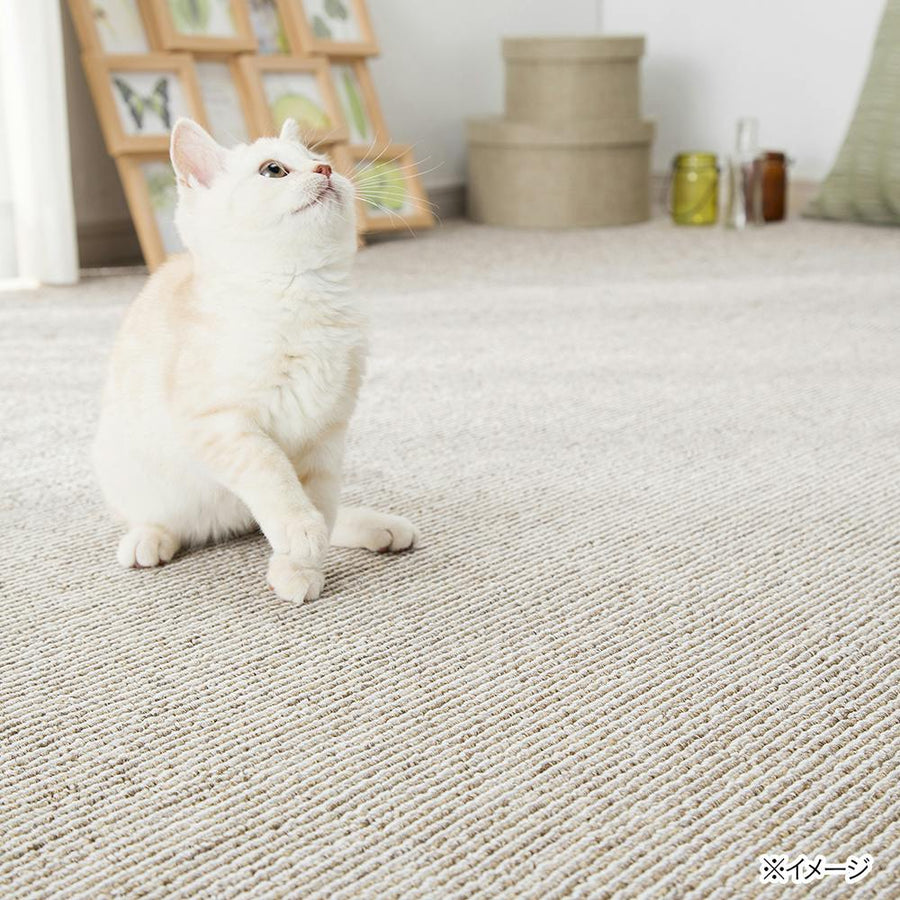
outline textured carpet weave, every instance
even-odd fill
[[[817,896],[900,897],[900,540],[900,244],[894,231],[799,221],[742,234],[674,229],[658,221],[628,230],[528,235],[455,224],[422,238],[370,247],[360,255],[360,286],[373,314],[373,356],[348,455],[347,498],[411,516],[424,532],[421,550],[394,558],[347,550],[331,554],[324,598],[306,606],[278,602],[263,584],[267,547],[258,536],[185,555],[159,571],[121,571],[113,560],[118,531],[100,505],[87,460],[106,354],[125,304],[143,282],[139,276],[95,278],[76,288],[0,296],[0,480],[0,896],[18,898],[417,898],[794,897],[799,889],[760,883],[760,855],[872,861],[858,882],[833,873],[810,885]]]

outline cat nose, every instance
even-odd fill
[[[332,173],[332,166],[325,164],[318,164],[313,170],[314,173],[321,174],[325,176],[326,178],[330,178]]]

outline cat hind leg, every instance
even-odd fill
[[[123,567],[144,568],[152,568],[169,562],[181,546],[180,540],[174,533],[158,525],[144,524],[132,527],[120,541],[117,552],[117,560]]]
[[[331,537],[331,544],[337,547],[366,549],[375,552],[398,552],[415,547],[421,537],[413,524],[403,517],[382,513],[363,507],[340,507]]]

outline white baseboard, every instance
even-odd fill
[[[436,206],[436,214],[441,221],[450,218],[457,218],[465,216],[466,198],[466,186],[463,183],[427,188],[429,201]]]
[[[454,185],[445,185],[428,189],[429,200],[437,207],[437,215],[443,220],[466,216],[466,187],[462,183]],[[798,216],[815,195],[819,187],[819,182],[801,179],[794,179],[789,182],[788,210],[791,217]],[[651,196],[655,214],[664,214],[666,207],[666,191],[670,176],[666,173],[657,173],[652,176]],[[725,185],[723,180],[721,197],[725,200]]]
[[[77,235],[80,269],[139,265],[143,263],[143,258],[134,227],[130,219],[77,225]]]

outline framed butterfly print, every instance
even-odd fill
[[[152,11],[161,46],[168,50],[223,53],[228,52],[255,51],[257,46],[245,0],[142,0]]]
[[[294,118],[300,126],[305,142],[312,146],[332,144],[347,139],[347,129],[340,109],[327,60],[320,58],[303,59],[291,57],[243,55],[239,59],[239,65],[243,71],[256,115],[257,136],[278,134],[286,118]]]
[[[82,59],[109,150],[114,155],[133,152],[167,152],[171,128],[179,116],[189,116],[208,128],[193,62],[190,56],[182,54],[149,54],[138,56],[103,56],[87,55]]]
[[[336,92],[344,119],[348,126],[349,142],[354,145],[370,148],[381,147],[389,143],[388,131],[366,61],[359,58],[330,58],[330,65]]]
[[[118,157],[116,161],[145,260],[152,272],[171,254],[181,252],[184,248],[174,222],[174,215],[177,201],[176,177],[167,154],[133,155]]]
[[[424,188],[418,175],[411,147],[404,145],[391,145],[379,151],[350,146],[349,151],[356,164],[353,180],[357,190],[357,204],[361,230],[365,232],[393,231],[433,226],[434,221]]]
[[[288,24],[296,49],[304,53],[346,56],[362,56],[377,55],[378,48],[365,0],[286,0],[289,8]]]
[[[70,12],[83,49],[87,52],[113,54],[148,53],[155,43],[152,21],[147,15],[141,0],[69,0]]]

